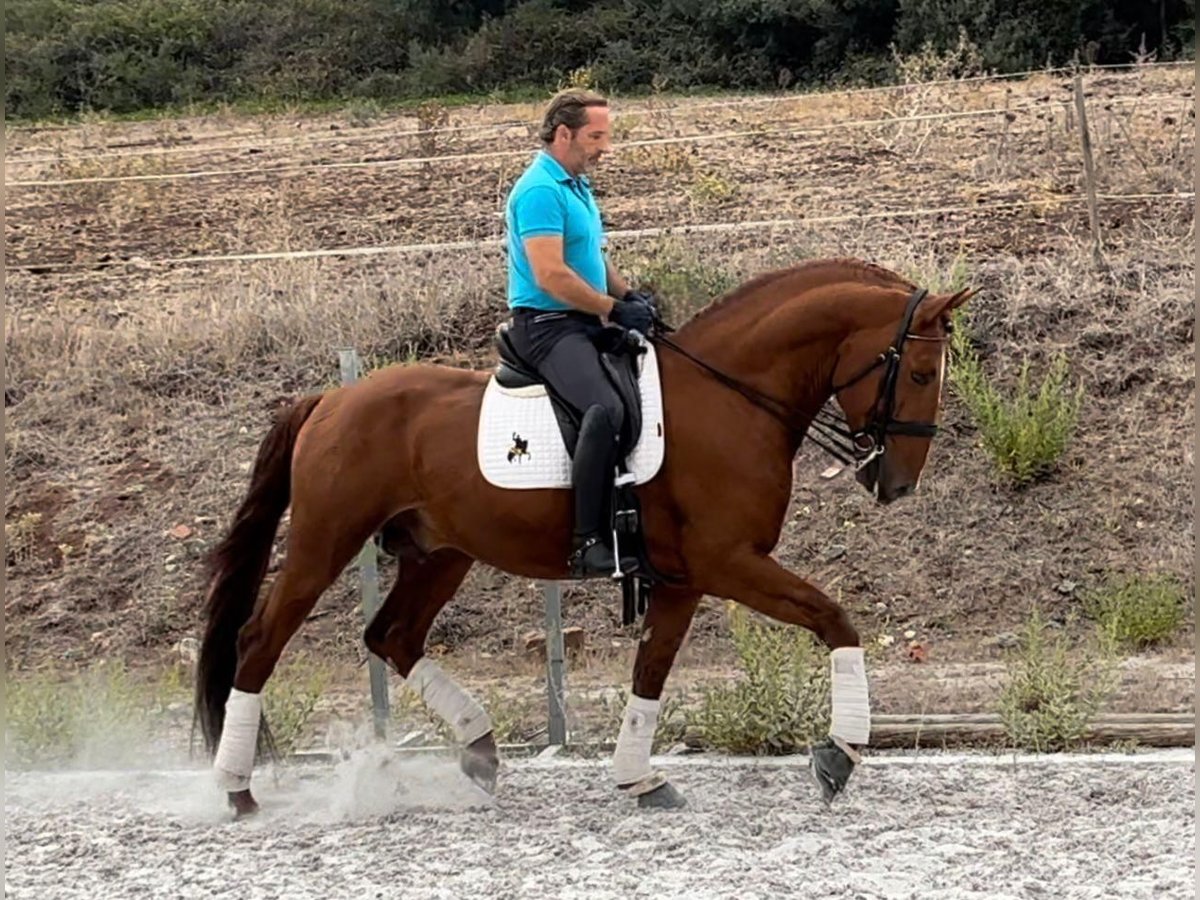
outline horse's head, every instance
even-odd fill
[[[913,492],[918,485],[938,420],[952,310],[962,305],[976,291],[965,290],[950,294],[930,294],[920,290],[910,295],[899,320],[855,331],[841,344],[833,380],[834,392],[851,429],[858,465],[856,479],[884,505]]]

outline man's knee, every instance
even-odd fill
[[[615,438],[619,438],[624,422],[624,411],[623,407],[618,398],[614,398],[603,405]]]
[[[615,442],[619,437],[623,419],[623,411],[619,405],[615,408],[606,403],[594,402],[584,409],[581,421],[581,430],[591,432],[603,432]]]

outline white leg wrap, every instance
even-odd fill
[[[225,718],[221,736],[213,765],[218,787],[228,791],[240,791],[248,789],[254,762],[262,705],[261,694],[245,693],[233,688],[225,704]]]
[[[489,733],[494,729],[487,713],[474,698],[458,685],[433,660],[423,657],[414,665],[405,682],[420,696],[425,704],[451,726],[458,740],[465,744],[469,744]]]
[[[642,793],[655,787],[649,762],[661,704],[660,700],[650,700],[631,694],[624,715],[612,761],[613,777],[619,787],[629,788],[631,793]]]
[[[847,647],[833,650],[831,654],[831,682],[832,710],[830,735],[851,744],[864,745],[868,743],[870,732],[870,709],[864,655],[862,647]]]

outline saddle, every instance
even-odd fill
[[[616,326],[606,326],[594,342],[600,351],[601,366],[617,392],[624,408],[624,422],[618,443],[620,458],[623,462],[634,449],[642,431],[641,398],[638,383],[638,356],[645,350],[636,337]],[[494,375],[499,385],[512,389],[542,385],[550,398],[568,454],[573,458],[582,414],[559,396],[552,386],[543,380],[533,367],[524,361],[512,343],[509,333],[511,322],[504,322],[497,328],[496,343],[499,359]]]
[[[618,461],[609,508],[617,558],[633,556],[638,562],[636,569],[621,576],[623,600],[623,625],[631,624],[646,611],[653,582],[668,580],[653,568],[646,553],[640,504],[634,491],[635,477],[630,471],[628,458],[637,445],[643,429],[643,414],[639,381],[639,357],[646,351],[641,337],[616,326],[605,326],[594,340],[603,370],[619,396],[624,407],[624,421],[618,441]],[[583,413],[564,400],[517,351],[509,334],[510,322],[504,322],[497,328],[496,343],[499,359],[493,376],[500,386],[511,390],[541,386],[549,398],[568,454],[573,459]]]

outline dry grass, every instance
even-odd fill
[[[1075,439],[1057,475],[1022,496],[992,484],[972,424],[952,394],[921,497],[883,512],[843,479],[817,479],[826,461],[807,449],[797,464],[797,491],[775,555],[788,566],[843,596],[864,631],[917,629],[930,644],[1014,628],[1013,596],[1033,597],[1054,617],[1078,601],[1063,585],[1091,571],[1156,567],[1190,579],[1192,552],[1188,490],[1194,404],[1191,206],[1175,202],[1104,207],[1106,266],[1090,261],[1086,213],[1080,206],[613,243],[620,267],[669,294],[675,323],[728,285],[764,269],[815,256],[852,254],[889,265],[938,289],[969,283],[985,289],[971,304],[971,335],[991,378],[1010,387],[1026,356],[1039,368],[1061,352],[1088,392]],[[206,267],[117,266],[52,275],[10,273],[6,338],[6,530],[20,539],[6,561],[10,580],[6,644],[18,663],[67,648],[78,657],[165,647],[195,628],[197,557],[218,538],[244,487],[246,468],[278,399],[336,382],[336,348],[354,345],[370,366],[419,358],[485,367],[504,304],[502,256],[490,251]],[[1022,197],[1079,196],[1082,184],[1062,79],[1041,77],[1011,87],[1014,106],[1048,97],[1036,113],[942,124],[918,135],[919,153],[888,153],[855,132],[621,151],[596,179],[612,228],[712,220],[732,221]],[[100,210],[86,194],[27,192],[10,197],[9,259],[99,259],[103,252],[149,258],[198,252],[478,238],[498,236],[500,202],[519,160],[436,165],[429,177],[402,170],[159,185],[132,209]],[[1169,70],[1096,80],[1094,121],[1102,190],[1143,192],[1188,184],[1194,139],[1171,103],[1102,108],[1106,95],[1188,93],[1195,75]],[[628,139],[760,125],[774,127],[886,115],[904,96],[930,110],[1003,105],[1005,87],[977,85],[923,94],[835,95],[689,113],[693,101],[665,113],[655,101],[629,105]],[[434,639],[451,651],[509,652],[540,617],[540,601],[528,584],[481,568],[435,625]],[[362,658],[352,581],[339,581],[297,641],[343,660]],[[355,131],[361,143],[263,144],[263,163],[365,157],[397,144],[387,131],[420,125],[417,116],[381,116]],[[240,141],[243,148],[185,159],[221,167],[259,140],[297,133],[282,117],[250,121],[218,118],[185,124],[198,149]],[[42,138],[62,153],[147,136],[163,124],[95,125]],[[590,587],[577,592],[571,614],[600,642],[620,633],[616,598]],[[439,153],[529,146],[525,127],[487,137],[437,133]],[[439,122],[527,120],[532,110],[511,108],[432,115]],[[722,617],[705,613],[697,621],[697,634],[725,634]],[[304,121],[303,135],[328,138],[331,118]],[[738,189],[696,196],[706,177]],[[194,532],[182,540],[167,531],[182,522]]]

